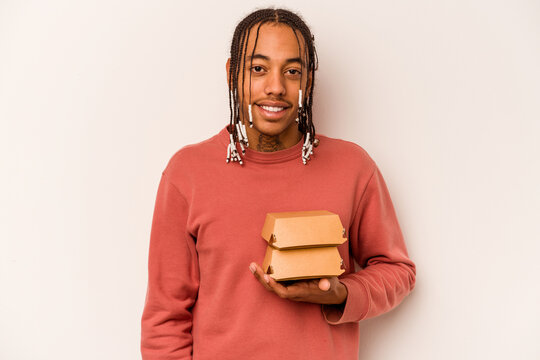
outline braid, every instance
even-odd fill
[[[251,56],[253,56],[256,48],[260,27],[266,23],[285,24],[291,28],[297,40],[300,55],[301,46],[297,31],[301,34],[304,41],[304,56],[306,60],[308,93],[302,100],[302,106],[299,112],[299,118],[298,129],[303,135],[305,141],[311,146],[317,146],[315,139],[315,128],[313,122],[312,108],[313,104],[313,93],[315,77],[315,71],[318,67],[318,59],[314,44],[314,38],[309,28],[300,16],[288,10],[267,8],[253,12],[240,21],[235,29],[230,50],[230,64],[228,77],[229,87],[229,97],[230,123],[227,129],[232,136],[234,144],[238,141],[242,144],[239,134],[235,130],[240,122],[240,111],[244,110],[239,101],[245,99],[245,92],[244,88],[246,59],[250,30],[257,25],[254,47]],[[241,72],[242,74],[242,84],[237,84]],[[301,71],[300,86],[302,83],[304,71]],[[241,85],[242,92],[241,97],[238,89]],[[251,71],[248,79],[251,85]],[[248,97],[251,104],[251,90]]]
[[[261,26],[264,22],[260,22],[257,28],[256,36],[254,46],[251,54],[251,58],[252,58],[255,52],[256,46],[258,40],[260,28]],[[251,79],[252,73],[251,71],[249,73],[250,83],[251,85]],[[249,103],[251,103],[251,92],[250,90],[249,99]],[[245,52],[244,55],[245,57]]]

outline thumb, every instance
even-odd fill
[[[321,279],[320,280],[318,286],[320,290],[324,291],[328,291],[330,289],[331,285],[329,280],[325,278]]]

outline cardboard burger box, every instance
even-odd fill
[[[345,230],[337,214],[324,210],[311,211],[268,213],[262,231],[262,236],[268,243],[266,252],[262,267],[264,272],[268,274],[277,281],[305,279],[338,276],[344,272],[342,266],[343,262],[338,251],[337,246],[348,240],[344,236]]]

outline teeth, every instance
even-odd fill
[[[276,112],[282,111],[285,108],[283,107],[274,107],[261,105],[262,108],[267,111]]]

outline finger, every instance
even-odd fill
[[[272,291],[274,290],[269,286],[269,285],[265,278],[265,275],[262,269],[255,263],[251,263],[249,267],[251,272],[252,272],[255,277],[267,290]]]
[[[295,295],[299,295],[313,293],[313,291],[320,291],[318,287],[319,281],[319,279],[309,279],[305,280],[298,280],[293,283],[290,285],[286,286],[288,290],[289,293],[294,293]]]
[[[265,274],[265,280],[272,290],[273,291],[279,296],[283,298],[289,298],[290,296],[289,292],[288,287],[284,286],[276,281],[272,278],[269,275]]]
[[[327,291],[330,289],[331,285],[330,280],[326,278],[321,278],[318,284],[319,289],[323,291]]]
[[[326,295],[321,293],[319,286],[319,279],[310,279],[308,280],[303,280],[297,281],[293,284],[286,287],[286,298],[296,301],[303,301],[307,302],[320,303],[321,299],[321,296]]]

